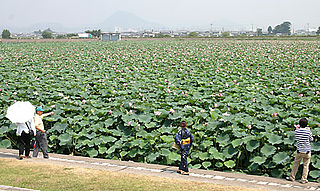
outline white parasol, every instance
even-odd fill
[[[35,113],[35,107],[29,102],[23,102],[19,101],[15,103],[8,108],[7,111],[6,117],[13,123],[24,123],[33,118]]]

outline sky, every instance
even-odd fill
[[[125,11],[133,14],[145,20],[170,27],[182,28],[186,27],[199,26],[215,27],[215,23],[228,23],[231,25],[252,28],[261,28],[266,31],[268,26],[273,27],[286,21],[290,21],[295,29],[319,28],[320,24],[320,0],[160,0],[63,0],[1,0],[0,22],[0,26],[17,27],[25,27],[39,23],[58,23],[68,27],[76,27],[103,22],[105,20],[117,11]]]

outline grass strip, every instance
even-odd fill
[[[27,160],[20,161],[15,159],[0,159],[0,185],[5,185],[31,189],[52,191],[57,190],[75,190],[79,191],[84,190],[149,190],[162,190],[203,190],[226,191],[252,191],[257,189],[251,189],[213,184],[200,182],[166,178],[140,175],[118,172],[114,172],[78,167],[51,164],[40,162],[34,162]]]

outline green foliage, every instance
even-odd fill
[[[262,36],[262,30],[263,29],[259,28],[257,30],[257,36]]]
[[[282,24],[275,26],[273,30],[273,34],[279,34],[277,33],[288,35],[292,34],[291,33],[291,29],[290,31],[291,25],[291,23],[289,22],[283,22]]]
[[[101,35],[101,29],[97,29],[99,30],[88,30],[84,32],[87,33],[88,33],[95,37],[100,37]]]
[[[273,29],[272,28],[270,25],[267,30],[269,35],[272,34]]]
[[[229,161],[224,162],[224,164],[227,168],[231,168],[235,167],[236,163],[232,160],[227,160]]]
[[[53,38],[52,33],[52,32],[46,30],[42,32],[42,37],[45,39],[49,39]]]
[[[5,139],[1,141],[0,144],[0,148],[10,148],[11,146],[11,142],[9,140]]]
[[[255,156],[257,157],[255,157],[252,159],[250,161],[257,164],[261,165],[265,163],[266,159],[265,157]]]
[[[168,38],[172,37],[168,34],[159,33],[154,36],[157,38]]]
[[[285,152],[280,152],[276,154],[275,154],[273,158],[273,162],[275,162],[277,164],[284,164],[288,163],[289,159],[288,161],[289,157],[288,154]]]
[[[121,41],[115,44],[98,42],[24,43],[0,43],[0,52],[4,53],[1,58],[0,93],[0,106],[4,109],[0,111],[0,147],[16,148],[16,127],[5,118],[5,109],[16,101],[28,100],[35,105],[43,105],[46,111],[53,111],[55,115],[44,118],[45,127],[48,133],[49,148],[52,152],[113,159],[173,165],[179,165],[180,155],[171,149],[180,120],[188,121],[188,128],[195,138],[190,155],[190,167],[218,170],[238,170],[242,172],[273,176],[282,176],[290,172],[290,165],[294,159],[295,146],[294,135],[295,126],[301,117],[307,117],[315,138],[312,148],[313,156],[319,155],[320,149],[319,138],[320,132],[317,127],[320,121],[319,92],[320,83],[319,77],[319,44],[315,41],[235,41],[225,40],[207,40],[178,41],[174,40],[156,41]],[[320,160],[314,156],[310,169],[315,177],[320,166]]]
[[[230,37],[230,33],[228,32],[223,32],[222,35],[222,37]]]
[[[211,162],[205,161],[207,162],[203,162],[202,165],[205,169],[207,169],[213,164]]]
[[[316,32],[317,35],[320,35],[320,26],[319,26],[317,31]]]
[[[68,36],[60,34],[59,35],[58,34],[56,38],[59,39],[64,39]]]
[[[276,147],[275,147],[271,145],[265,144],[261,149],[261,153],[266,156],[268,157],[269,156],[273,155],[276,151]]]
[[[67,38],[77,37],[79,35],[75,33],[69,33],[65,35],[67,36]]]
[[[8,29],[4,29],[2,32],[2,38],[5,39],[10,39],[11,38],[11,34],[9,30]]]
[[[198,33],[196,32],[190,32],[188,35],[188,37],[198,37]]]
[[[312,170],[314,171],[310,171],[309,175],[313,178],[317,179],[318,178],[320,177],[320,170]]]

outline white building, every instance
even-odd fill
[[[79,33],[78,36],[80,38],[92,38],[92,35],[89,33]]]

